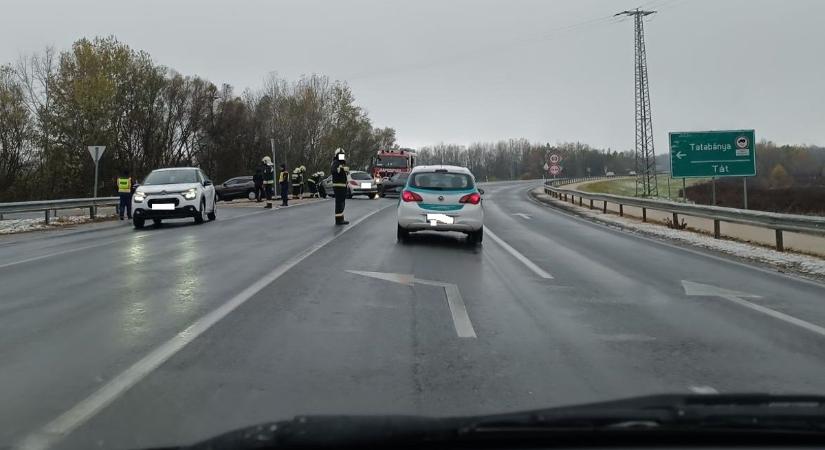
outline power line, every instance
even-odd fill
[[[636,129],[635,136],[636,196],[654,197],[658,196],[654,146],[647,66],[643,22],[644,17],[654,14],[657,11],[636,9],[619,12],[615,16],[629,16],[634,18],[634,47],[635,97],[635,117]]]

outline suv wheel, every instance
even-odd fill
[[[144,227],[145,223],[145,219],[141,218],[134,218],[133,220],[133,224],[135,229],[141,229]]]
[[[216,199],[213,205],[213,209],[209,214],[208,212],[207,216],[210,221],[212,221],[216,220],[217,206],[217,199]]]
[[[196,211],[194,216],[194,220],[196,224],[201,224],[207,219],[205,199],[202,199],[200,207],[200,210]]]

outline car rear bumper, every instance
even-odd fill
[[[376,186],[375,188],[366,189],[356,188],[351,188],[350,191],[353,195],[362,195],[377,194],[378,190]]]
[[[400,202],[398,209],[398,225],[402,228],[411,231],[420,231],[424,230],[439,231],[447,231],[470,232],[477,231],[483,227],[483,210],[480,205],[465,205],[461,210],[453,211],[445,211],[429,210],[421,208],[417,203],[408,203]],[[434,225],[427,220],[427,214],[444,214],[452,218],[454,223],[450,224],[438,222]]]

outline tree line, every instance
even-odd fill
[[[328,170],[333,148],[345,147],[352,165],[365,167],[380,146],[395,146],[395,130],[373,126],[365,110],[358,106],[348,85],[321,75],[309,75],[292,82],[271,74],[261,89],[236,94],[230,85],[218,86],[201,77],[184,75],[154,62],[146,52],[135,50],[113,37],[76,40],[70,50],[59,52],[52,47],[0,67],[0,202],[90,196],[93,190],[94,165],[86,148],[90,145],[106,145],[106,150],[100,162],[100,195],[110,195],[113,191],[111,180],[124,168],[140,179],[154,168],[176,166],[199,166],[217,182],[235,176],[251,174],[263,156],[272,154],[271,142],[274,138],[275,163],[286,161],[290,167],[305,165],[309,171]]]
[[[582,143],[535,143],[525,139],[511,139],[495,142],[482,142],[469,145],[442,144],[424,147],[417,152],[418,164],[448,164],[468,167],[477,179],[491,181],[517,179],[533,179],[548,175],[543,167],[554,153],[561,158],[562,173],[558,177],[575,177],[603,175],[608,172],[619,174],[627,174],[635,168],[635,159],[632,151],[621,152],[609,149],[598,149]]]

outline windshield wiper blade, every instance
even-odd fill
[[[557,429],[622,429],[691,427],[711,428],[792,429],[825,432],[825,396],[758,394],[717,394],[659,395],[639,397],[621,400],[500,415],[483,418],[470,427],[475,430],[534,428]]]

